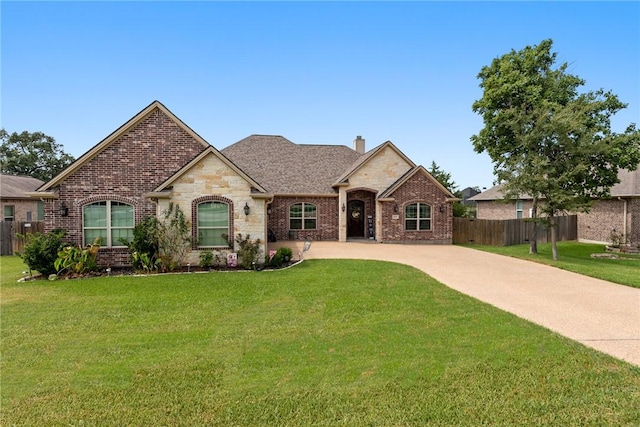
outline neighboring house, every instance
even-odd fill
[[[230,250],[227,239],[242,234],[263,241],[261,250],[266,251],[269,235],[280,240],[300,239],[345,241],[352,238],[369,239],[381,242],[415,242],[452,243],[452,202],[457,200],[421,166],[417,166],[389,141],[365,153],[365,140],[358,136],[352,148],[333,145],[297,145],[280,136],[252,135],[220,151],[210,145],[159,102],[155,101],[78,159],[60,174],[29,195],[45,200],[45,230],[62,227],[68,231],[68,240],[84,246],[98,236],[104,238],[99,260],[100,264],[128,265],[128,253],[118,238],[130,238],[134,226],[147,216],[161,214],[171,203],[179,205],[192,224],[193,246],[187,262],[197,262],[200,250]]]
[[[464,206],[470,207],[474,207],[476,206],[476,202],[474,200],[470,200],[470,198],[478,194],[480,194],[480,191],[475,188],[468,187],[464,189],[463,189],[461,193],[462,193],[462,199],[461,204]]]
[[[620,182],[611,188],[611,198],[596,200],[588,213],[578,213],[578,237],[580,241],[590,242],[607,243],[611,242],[612,233],[621,234],[626,242],[640,243],[640,168],[634,171],[620,170],[618,176]],[[501,185],[498,185],[471,198],[477,205],[477,219],[500,219],[527,218],[531,217],[532,201],[530,197],[523,197],[518,200],[507,202],[502,201]]]
[[[42,185],[43,181],[35,178],[24,176],[19,176],[4,174],[0,174],[0,212],[2,212],[2,221],[19,221],[26,222],[43,220],[44,216],[43,202],[29,197],[26,193],[32,192]]]

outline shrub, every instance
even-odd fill
[[[133,234],[133,239],[131,242],[121,238],[120,242],[127,246],[130,254],[132,266],[135,270],[148,272],[157,270],[160,263],[158,258],[159,254],[158,225],[158,219],[152,216],[148,216],[140,223],[134,227]]]
[[[170,271],[174,270],[181,265],[192,240],[190,223],[178,205],[175,205],[171,202],[166,210],[163,211],[162,220],[158,222],[158,239],[161,263],[163,271]]]
[[[617,248],[618,248],[626,243],[624,234],[616,231],[616,229],[612,229],[611,233],[610,234],[611,246]]]
[[[200,253],[199,257],[200,261],[199,262],[199,266],[202,268],[211,268],[213,264],[213,262],[214,256],[212,251],[206,250]]]
[[[239,249],[237,250],[239,261],[238,260],[239,265],[246,269],[250,269],[254,267],[257,261],[260,250],[260,244],[262,243],[260,239],[256,239],[255,241],[251,241],[249,233],[244,238],[240,232],[235,240],[238,245]]]
[[[67,246],[58,252],[58,257],[54,264],[56,270],[58,274],[65,272],[68,274],[73,274],[80,275],[88,272],[97,270],[97,265],[96,260],[101,241],[101,237],[97,237],[92,244],[84,248],[71,246]]]
[[[40,272],[42,275],[47,276],[56,272],[55,263],[58,258],[58,253],[64,246],[62,239],[66,234],[66,230],[60,229],[56,229],[44,234],[37,232],[32,234],[22,235],[18,236],[25,241],[24,252],[18,254],[30,269]]]
[[[292,257],[292,250],[286,247],[282,247],[274,252],[270,251],[270,254],[265,257],[265,264],[271,267],[277,268],[282,266],[285,263],[290,261]],[[273,254],[273,256],[270,255]]]
[[[137,252],[133,252],[131,255],[132,264],[137,271],[141,271],[147,273],[155,272],[160,268],[161,260],[150,255],[146,253]]]
[[[293,253],[291,249],[287,247],[282,247],[280,248],[279,248],[276,254],[276,257],[279,253],[281,259],[283,263],[285,262],[289,262],[292,258]]]

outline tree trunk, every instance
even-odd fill
[[[552,256],[554,261],[558,261],[557,240],[557,224],[555,220],[555,216],[550,217],[551,236]]]
[[[531,216],[533,220],[533,235],[530,239],[530,249],[529,254],[538,254],[537,245],[538,226],[537,209],[537,197],[533,197],[532,212]]]

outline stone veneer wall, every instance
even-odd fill
[[[145,217],[156,213],[156,206],[152,201],[143,197],[144,193],[151,191],[204,150],[203,145],[196,140],[181,127],[158,109],[154,109],[151,113],[79,168],[58,186],[59,200],[48,200],[45,204],[45,230],[49,231],[55,228],[65,228],[68,232],[66,240],[76,245],[83,245],[82,226],[82,207],[88,203],[104,200],[115,200],[133,204],[136,225]],[[129,265],[129,255],[126,248],[101,248],[98,259],[99,264],[115,266]],[[69,208],[67,217],[61,217],[58,210],[62,202]]]
[[[446,201],[448,195],[443,192],[430,178],[418,172],[391,195],[396,201],[381,203],[382,209],[382,235],[380,241],[385,242],[426,242],[451,244],[453,235],[452,204]],[[431,204],[432,216],[431,230],[419,231],[405,230],[404,206],[417,202]],[[398,207],[398,212],[393,211],[396,203]],[[443,207],[444,211],[440,213],[440,207]]]
[[[172,183],[171,198],[158,200],[158,214],[167,208],[170,202],[179,205],[186,217],[190,219],[192,227],[192,236],[194,243],[184,262],[198,265],[200,251],[197,246],[197,204],[206,201],[221,201],[229,204],[230,220],[230,238],[234,240],[239,233],[245,236],[249,234],[252,241],[260,238],[262,255],[264,255],[266,241],[265,228],[265,200],[251,198],[251,185],[217,157],[211,153],[182,174],[176,181]],[[213,251],[232,252],[234,248],[206,248]],[[245,215],[244,210],[245,203],[250,207],[250,215]]]
[[[338,240],[338,197],[296,197],[276,196],[271,205],[271,213],[268,218],[268,228],[274,232],[277,240]],[[289,207],[293,204],[302,203],[315,203],[317,210],[317,228],[314,230],[290,230],[289,225]]]

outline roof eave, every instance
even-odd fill
[[[57,199],[58,197],[58,193],[56,192],[43,192],[37,191],[35,192],[27,192],[23,193],[29,198],[48,199]]]

